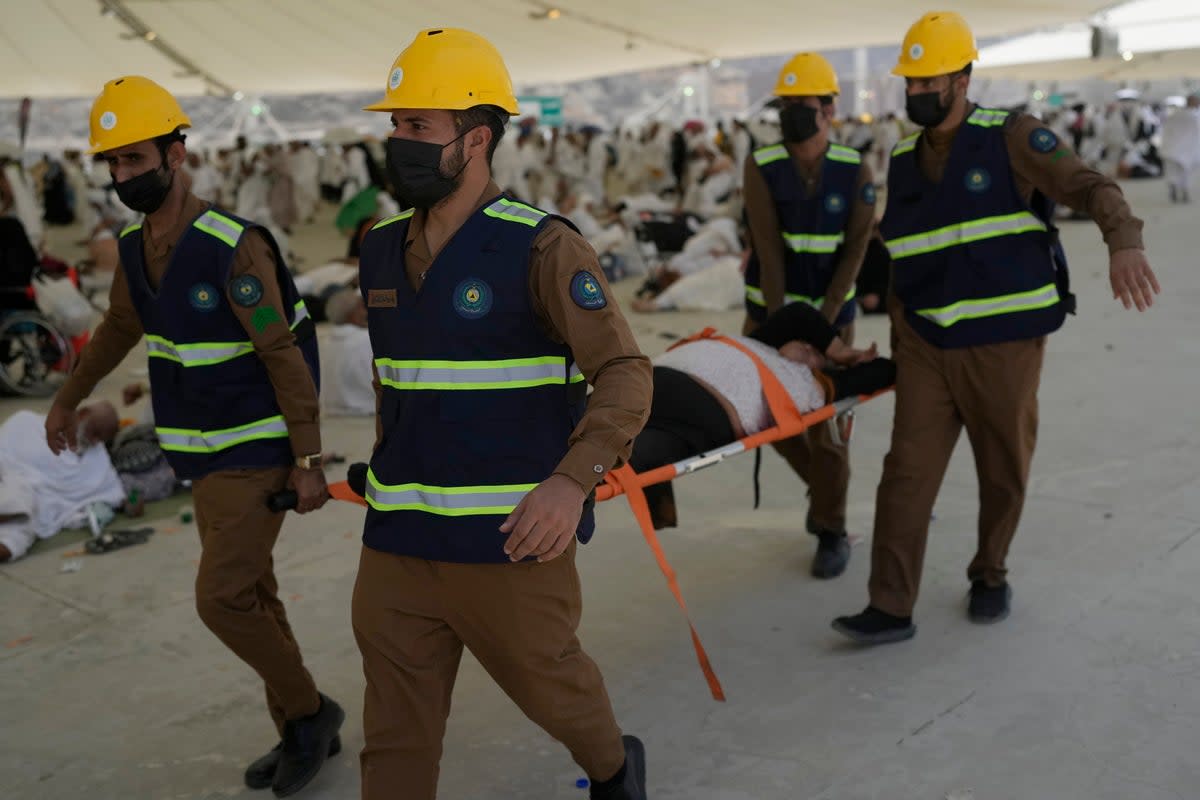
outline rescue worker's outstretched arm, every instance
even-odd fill
[[[143,336],[143,328],[131,300],[123,269],[118,268],[114,273],[109,306],[91,339],[81,353],[79,363],[56,395],[46,420],[46,433],[48,446],[56,454],[75,447],[77,423],[75,409],[94,389],[99,382],[116,368]]]
[[[1144,255],[1142,237],[1143,222],[1134,216],[1119,187],[1114,181],[1089,167],[1037,119],[1029,115],[1021,115],[1011,119],[1005,130],[1012,167],[1019,179],[1027,182],[1054,201],[1088,214],[1100,228],[1110,252],[1110,278],[1114,299],[1119,299],[1127,309],[1136,306],[1141,312],[1153,305],[1153,296],[1160,292],[1159,284]]]
[[[760,286],[768,315],[785,305],[785,250],[774,201],[766,181],[751,154],[747,158],[744,166],[743,197],[751,245],[760,265]]]
[[[856,192],[845,233],[845,239],[828,288],[821,307],[821,313],[830,322],[836,320],[858,278],[874,228],[875,216],[875,200],[874,177],[870,167],[864,162],[860,167]]]
[[[320,454],[319,402],[316,386],[302,352],[296,345],[296,338],[286,321],[274,252],[268,243],[256,230],[246,232],[236,251],[226,294],[229,304],[253,344],[256,355],[264,364],[275,392],[276,399],[287,426],[293,455],[297,457]],[[295,467],[288,484],[298,493],[297,513],[304,513],[320,508],[329,497],[324,474],[319,468],[306,470]],[[234,295],[233,285],[249,280],[254,291]]]
[[[652,388],[652,369],[649,359],[641,353],[631,330],[611,294],[594,251],[584,238],[559,222],[551,222],[534,243],[530,268],[530,284],[535,313],[549,336],[570,346],[575,362],[593,388],[586,411],[568,441],[569,450],[551,476],[526,496],[499,529],[510,536],[504,548],[514,562],[532,554],[547,562],[565,551],[576,531],[585,498],[610,469],[625,461],[631,452],[633,441],[648,417]]]

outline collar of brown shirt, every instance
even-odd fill
[[[169,265],[175,246],[195,220],[210,207],[209,203],[197,197],[189,191],[185,197],[180,215],[168,230],[160,232],[154,231],[148,218],[143,223],[142,233],[144,261],[147,279],[152,289],[157,289]]]
[[[424,227],[427,211],[417,209],[410,221],[405,244],[405,263],[406,275],[413,290],[419,292],[426,274],[443,246],[433,253],[424,234]],[[476,213],[493,199],[502,193],[496,181],[490,181],[477,200],[473,213]]]

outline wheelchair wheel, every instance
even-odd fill
[[[68,339],[40,314],[29,312],[17,312],[0,316],[0,391],[10,394],[38,397],[48,396],[56,392],[74,366],[75,355]]]

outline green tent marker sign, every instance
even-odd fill
[[[532,116],[538,118],[540,124],[550,127],[558,127],[562,125],[563,119],[563,102],[561,97],[553,96],[540,96],[530,95],[517,97],[520,112],[519,117]]]

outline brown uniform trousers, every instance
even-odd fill
[[[464,644],[526,716],[567,747],[576,762],[592,780],[609,780],[621,768],[626,754],[599,668],[581,648],[576,632],[583,606],[573,542],[562,556],[548,563],[484,564],[445,563],[389,554],[363,547],[352,605],[352,618],[366,679],[364,714],[365,746],[361,755],[363,800],[433,800],[436,796],[443,737]]]
[[[1005,560],[1022,512],[1028,475],[1035,447],[1038,419],[1037,395],[1045,349],[1045,337],[977,347],[940,349],[923,340],[903,318],[893,318],[893,355],[897,368],[893,436],[878,489],[872,549],[871,605],[887,614],[910,617],[917,597],[932,509],[961,429],[965,427],[974,454],[980,495],[977,552],[968,569],[969,580],[981,580],[991,587],[1005,584]]]
[[[845,531],[846,510],[850,470],[848,444],[835,442],[828,424],[822,423],[799,435],[773,443],[773,447],[786,461],[807,486],[810,505],[807,522],[822,530],[836,532]],[[849,345],[853,345],[855,328],[852,322],[839,332],[839,337]],[[748,336],[758,325],[748,318],[743,329]]]
[[[197,610],[202,621],[231,651],[256,671],[265,683],[268,709],[281,735],[284,721],[311,715],[320,708],[320,699],[313,678],[305,667],[282,604],[277,595],[277,583],[273,571],[272,550],[286,514],[272,512],[265,506],[269,495],[284,488],[291,468],[229,470],[212,473],[196,481],[192,489],[202,552],[195,588]]]

